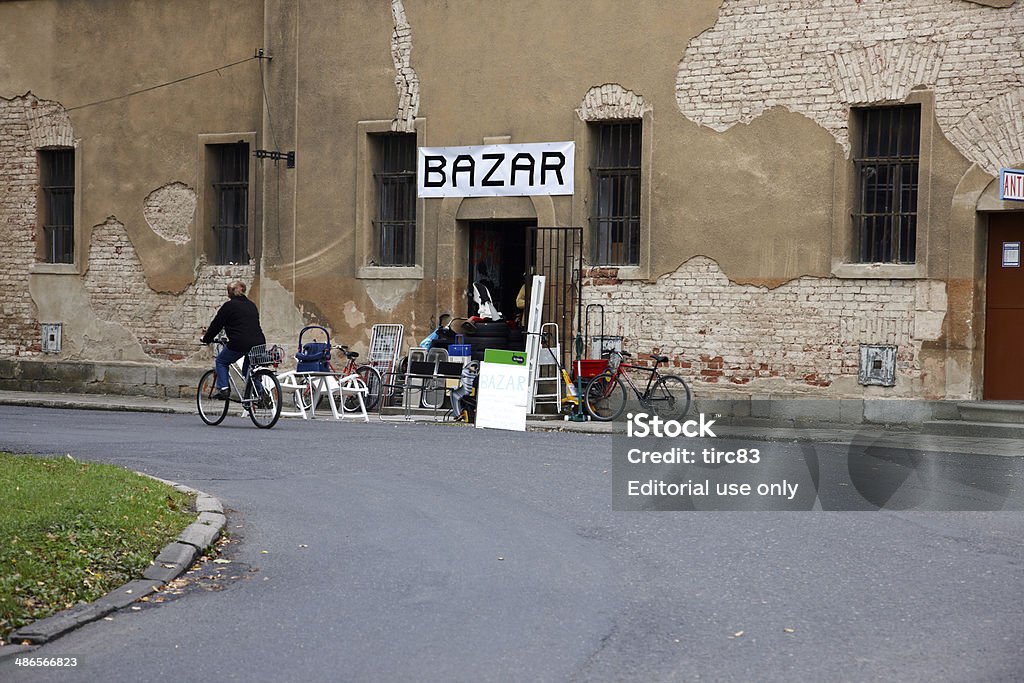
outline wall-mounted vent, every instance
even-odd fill
[[[60,353],[61,349],[62,323],[41,323],[42,339],[42,351],[46,353]]]
[[[895,385],[896,355],[897,347],[893,345],[871,345],[863,344],[859,346],[860,355],[858,380],[861,385],[870,385],[891,387]]]

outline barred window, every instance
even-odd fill
[[[605,265],[640,265],[640,206],[641,136],[642,124],[638,121],[593,124],[596,144],[593,171],[592,249],[595,263]]]
[[[415,244],[416,212],[416,134],[396,133],[372,136],[376,150],[376,162],[374,176],[376,187],[377,210],[374,224],[377,246],[377,263],[383,266],[413,266],[416,262]]]
[[[45,261],[51,263],[74,263],[74,206],[75,184],[75,153],[73,149],[62,148],[39,150],[39,162],[42,198],[42,224],[44,232]]]
[[[215,204],[213,229],[215,237],[215,263],[219,265],[249,263],[248,242],[249,145],[244,143],[210,145],[214,163],[214,179],[212,183]]]
[[[859,188],[857,209],[854,215],[858,246],[857,258],[863,263],[881,262],[911,264],[916,261],[916,246],[920,129],[920,105],[908,105],[855,110],[860,129],[858,154],[855,159]]]

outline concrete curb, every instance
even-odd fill
[[[164,547],[144,573],[142,578],[131,581],[91,603],[82,603],[22,627],[11,633],[9,637],[12,644],[0,647],[0,661],[25,653],[87,623],[97,620],[156,591],[166,583],[180,577],[206,549],[218,539],[226,523],[223,507],[219,500],[205,493],[180,484],[142,473],[137,473],[173,487],[177,490],[195,497],[197,519],[182,531],[176,539]]]
[[[174,413],[182,414],[194,411],[194,406],[191,411],[181,402],[169,401],[143,401],[130,397],[122,397],[112,398],[106,395],[48,396],[29,395],[22,397],[5,396],[2,403],[6,405],[14,405],[26,407],[61,408],[68,409],[133,412]]]

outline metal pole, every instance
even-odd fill
[[[577,281],[575,294],[576,304],[576,323],[575,348],[577,365],[576,382],[577,403],[574,415],[571,417],[571,421],[582,422],[587,420],[583,404],[583,394],[581,372],[580,373],[583,350],[582,323],[582,228],[573,231],[574,248],[573,252],[578,256],[575,271]]]

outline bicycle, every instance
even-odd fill
[[[274,369],[283,361],[283,352],[279,346],[258,345],[248,352],[248,370],[244,376],[235,363],[230,366],[228,375],[230,394],[228,398],[218,398],[216,371],[212,368],[203,374],[198,384],[196,398],[198,413],[205,424],[213,426],[220,424],[228,414],[230,403],[236,402],[241,404],[255,426],[265,429],[272,428],[280,418],[282,406],[281,401],[282,390]],[[215,350],[218,354],[226,343],[226,338],[219,338],[214,341]],[[238,391],[239,383],[244,387],[244,391]]]
[[[383,382],[380,372],[375,367],[365,364],[357,366],[358,353],[349,351],[347,345],[337,345],[333,347],[342,352],[347,359],[347,363],[340,372],[336,370],[330,360],[325,361],[330,372],[334,373],[340,377],[347,377],[354,374],[359,376],[367,390],[363,398],[365,409],[370,412],[376,407],[381,398]],[[296,392],[295,397],[296,407],[303,411],[311,410],[312,404],[313,388],[308,385],[302,391]],[[345,412],[352,412],[359,409],[359,401],[358,397],[350,393],[343,392],[342,407]],[[321,395],[317,407],[325,398]],[[337,385],[332,384],[331,390],[337,389]]]
[[[629,352],[612,350],[601,354],[609,358],[608,369],[590,380],[584,389],[584,406],[587,412],[596,421],[611,421],[619,417],[625,408],[627,398],[626,385],[630,388],[642,407],[659,417],[668,420],[679,420],[689,411],[691,400],[691,390],[683,379],[674,375],[662,375],[657,367],[669,360],[667,356],[650,354],[656,365],[651,367],[622,363],[622,357],[630,357]],[[647,384],[642,392],[625,369],[648,373]]]

